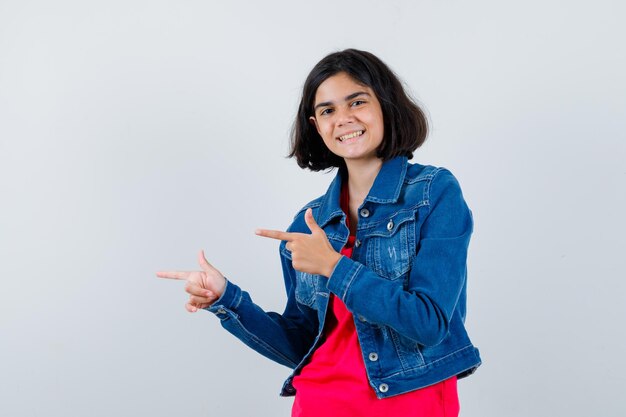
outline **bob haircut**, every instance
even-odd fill
[[[381,144],[377,150],[377,156],[384,161],[400,156],[413,157],[413,152],[424,143],[428,133],[428,123],[424,112],[406,93],[399,79],[387,65],[371,53],[354,49],[346,49],[326,56],[313,68],[305,81],[301,100],[291,134],[291,148],[288,157],[296,157],[299,167],[317,171],[345,166],[344,159],[330,152],[309,118],[314,115],[314,102],[317,89],[327,78],[342,72],[347,73],[356,82],[372,89],[381,105],[384,123],[384,136]]]

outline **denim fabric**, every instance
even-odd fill
[[[352,258],[342,257],[330,277],[309,274],[294,270],[291,263],[291,254],[282,241],[279,248],[288,302],[283,313],[265,312],[252,301],[248,293],[229,281],[223,294],[208,310],[220,317],[222,326],[259,353],[294,370],[283,386],[281,394],[287,396],[296,393],[290,381],[307,362],[315,348],[323,341],[323,330],[331,292],[339,297],[353,314],[369,382],[380,399],[434,384],[455,375],[461,378],[472,373],[481,363],[478,350],[472,345],[464,326],[466,310],[466,261],[473,220],[456,178],[447,169],[408,163],[403,156],[384,163],[368,195],[359,209],[359,216]],[[295,217],[288,231],[310,233],[304,219],[304,211],[311,206],[316,222],[324,229],[332,246],[339,252],[347,241],[349,232],[338,200],[344,175],[340,170],[324,195],[306,205]]]

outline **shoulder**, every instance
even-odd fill
[[[451,200],[463,201],[463,195],[459,181],[449,168],[444,167],[414,163],[415,164],[408,164],[407,171],[404,181],[407,195],[411,195],[413,201],[419,200],[420,205],[431,208],[442,200]]]
[[[432,183],[436,178],[438,182],[452,181],[456,181],[455,177],[449,169],[445,167],[430,165],[424,165],[416,163],[408,163],[407,172],[405,178],[405,183],[409,184],[417,182],[423,182]]]
[[[407,166],[407,170],[404,182],[407,184],[411,184],[419,182],[430,182],[437,172],[443,168],[431,165],[424,165],[417,163],[409,163]]]

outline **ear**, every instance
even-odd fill
[[[319,133],[320,133],[316,118],[313,116],[312,115],[309,119],[309,122],[314,125],[319,135]],[[320,135],[321,137],[321,134]]]

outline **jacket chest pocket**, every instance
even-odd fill
[[[317,275],[294,270],[296,279],[294,293],[296,301],[301,304],[305,305],[314,309],[317,309],[317,296],[320,295],[328,298],[328,291],[326,283],[327,278]],[[290,260],[292,259],[291,252],[286,249],[283,244],[281,252],[284,257]]]
[[[368,267],[374,270],[377,274],[394,281],[409,271],[411,266],[411,262],[416,251],[415,234],[415,212],[411,211],[399,212],[378,224],[368,232],[367,241],[366,262]]]
[[[316,298],[318,294],[327,292],[326,285],[326,279],[318,275],[317,275],[296,271],[296,278],[295,299],[301,304],[314,308],[316,304]]]

